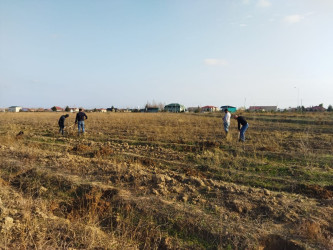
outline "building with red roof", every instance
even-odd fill
[[[218,107],[212,106],[203,106],[205,107],[201,107],[201,111],[204,112],[214,112],[218,111]]]

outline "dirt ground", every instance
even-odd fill
[[[232,119],[230,134],[226,137],[222,127],[222,114],[175,114],[163,113],[153,114],[131,113],[87,113],[86,133],[79,136],[74,125],[75,113],[66,119],[66,129],[64,137],[58,133],[57,121],[62,113],[50,112],[46,113],[0,113],[0,248],[9,249],[29,248],[102,249],[333,249],[333,115],[329,113],[310,113],[302,114],[280,113],[243,113],[249,124],[245,143],[238,142],[237,122]]]

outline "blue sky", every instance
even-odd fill
[[[59,0],[55,1],[35,0],[0,0],[0,108],[14,105],[30,107],[72,106],[90,108],[111,107],[142,107],[147,102],[169,103],[178,102],[186,106],[223,105],[243,106],[262,105],[278,105],[281,109],[298,105],[311,106],[323,103],[325,107],[333,103],[333,1],[329,0],[160,0]]]

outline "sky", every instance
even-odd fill
[[[16,106],[49,108],[53,106],[65,107],[106,108],[113,106],[121,108],[136,108],[152,102],[165,104],[177,102],[187,107],[211,105],[219,107],[223,105],[237,106],[276,105],[280,108],[294,107],[298,105],[313,106],[323,103],[325,107],[333,103],[333,0],[104,0],[0,0],[0,107]]]

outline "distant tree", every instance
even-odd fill
[[[95,108],[94,107],[93,112],[97,112],[97,109]]]
[[[322,103],[318,105],[320,106],[318,107],[323,107],[323,103]]]
[[[65,110],[66,112],[70,112],[70,110],[69,106],[66,106]]]
[[[146,111],[149,108],[159,108],[160,111],[163,111],[164,109],[165,104],[164,104],[161,102],[156,102],[154,99],[152,102],[148,102],[148,100],[144,107]]]
[[[57,109],[54,105],[51,109],[52,111],[56,111]]]
[[[201,111],[201,109],[199,105],[194,111],[196,113],[200,113]]]
[[[333,110],[333,109],[332,105],[329,105],[327,109],[328,112],[332,112]]]
[[[116,111],[115,110],[114,106],[113,105],[109,108],[107,108],[107,111],[112,112]]]
[[[147,112],[148,108],[151,108],[152,106],[152,104],[151,103],[147,101],[147,102],[144,107],[144,112]]]
[[[161,110],[163,110],[165,105],[165,103],[159,102],[158,104],[157,102],[157,107]]]

